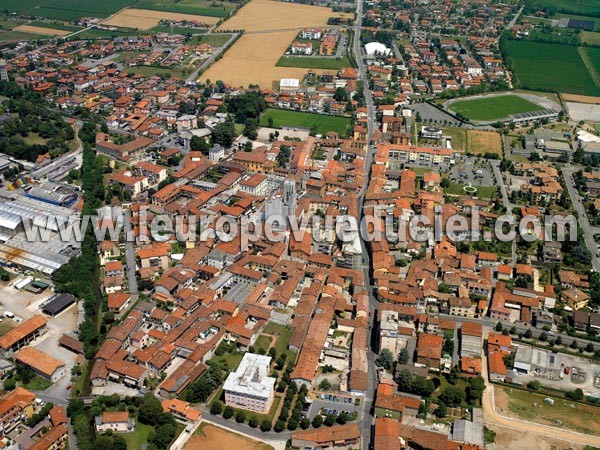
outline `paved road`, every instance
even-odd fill
[[[269,443],[276,442],[285,442],[291,438],[292,432],[287,430],[278,433],[274,431],[264,432],[259,429],[261,428],[252,428],[245,424],[238,424],[233,418],[229,420],[219,415],[214,415],[210,413],[210,409],[203,405],[200,409],[202,413],[202,417],[204,421],[232,430],[237,433],[248,436],[254,439]]]
[[[368,112],[367,127],[368,132],[367,141],[368,146],[364,164],[365,180],[369,179],[375,148],[372,144],[372,140],[376,124],[375,120],[376,114],[373,98],[369,88],[369,83],[366,68],[362,54],[360,39],[363,11],[363,0],[357,0],[356,19],[352,47],[358,67],[359,78],[365,82],[363,91]],[[359,411],[359,426],[361,430],[361,448],[366,450],[370,448],[373,424],[372,405],[378,380],[377,375],[377,369],[375,363],[376,355],[369,343],[368,354],[368,389]],[[365,287],[369,296],[369,331],[373,329],[374,319],[378,306],[378,302],[373,294],[370,272],[370,258],[365,241],[361,239],[361,247],[363,258],[363,264],[362,269],[365,282]],[[362,215],[366,186],[360,192],[358,198],[358,211]]]
[[[134,242],[135,240],[130,220],[130,211],[124,211],[124,230],[126,238],[125,241],[125,246],[127,267],[129,292],[134,295],[138,294],[138,287],[136,273],[136,268]]]
[[[500,188],[502,197],[503,205],[505,208],[507,213],[511,213],[514,206],[510,201],[507,191],[503,176],[500,170],[500,162],[492,160],[490,162],[497,182]],[[517,246],[516,244],[517,240],[513,238],[511,250],[511,255],[512,263],[515,264],[517,263]]]
[[[597,256],[597,245],[594,238],[595,228],[591,226],[580,196],[575,187],[573,176],[574,173],[580,169],[579,167],[568,166],[570,167],[562,167],[562,171],[570,198],[574,208],[578,215],[579,224],[584,233],[585,244],[592,256],[592,266],[595,271],[600,271],[600,260]]]
[[[538,433],[536,434],[551,436],[552,438],[559,439],[569,442],[573,442],[584,445],[600,446],[600,437],[557,428],[557,427],[543,425],[514,418],[510,418],[500,414],[496,411],[494,395],[494,385],[489,382],[487,364],[487,357],[484,351],[483,353],[482,367],[482,375],[486,384],[486,388],[483,393],[482,404],[484,415],[484,423],[498,425],[519,432]]]
[[[196,81],[199,73],[209,67],[224,50],[227,49],[230,44],[236,39],[239,33],[233,33],[230,39],[221,47],[215,52],[206,60],[191,74],[187,77],[186,81],[191,82]]]
[[[489,317],[479,318],[473,318],[456,316],[445,314],[439,314],[440,318],[453,320],[458,323],[467,322],[476,322],[482,324],[483,327],[494,328],[498,321]],[[575,339],[580,347],[585,347],[588,343],[592,342],[596,350],[600,350],[600,343],[594,342],[578,337],[577,338],[569,336],[568,334],[555,332],[554,338],[560,336],[563,343],[569,344]],[[509,328],[514,325],[518,333],[524,333],[528,330],[531,330],[532,336],[537,337],[542,334],[544,330],[531,327],[520,324],[510,324],[502,322],[505,328]]]

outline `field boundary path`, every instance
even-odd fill
[[[186,81],[191,82],[196,80],[201,72],[205,70],[211,66],[215,62],[216,58],[226,51],[234,40],[239,36],[240,32],[233,32],[230,39],[207,59],[191,74],[187,77]]]
[[[582,60],[594,82],[596,86],[600,87],[600,75],[596,69],[587,52],[586,47],[578,47],[577,49],[580,56]]]

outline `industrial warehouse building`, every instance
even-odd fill
[[[55,316],[59,314],[70,306],[76,301],[75,297],[69,294],[58,294],[46,302],[42,307],[42,311],[46,314],[51,316]]]

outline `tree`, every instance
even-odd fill
[[[442,402],[440,402],[437,407],[435,411],[434,410],[434,415],[439,418],[441,418],[446,417],[448,413],[448,409],[446,405]]]
[[[451,386],[446,387],[439,397],[441,401],[450,406],[460,406],[464,401],[466,396],[465,392],[462,388],[458,386],[454,386],[450,385]]]
[[[193,151],[200,151],[203,155],[208,155],[210,147],[210,146],[207,141],[203,138],[198,136],[192,136],[191,140],[190,141],[190,149]]]
[[[579,388],[576,389],[565,394],[567,398],[577,401],[582,401],[585,397],[583,390]]]
[[[548,335],[545,331],[541,333],[538,338],[540,340],[538,341],[544,342],[548,340]]]
[[[237,423],[241,423],[245,422],[246,419],[245,414],[243,411],[238,411],[235,416],[235,419]]]
[[[274,427],[273,428],[274,431],[278,433],[282,432],[285,428],[285,421],[284,421],[280,419],[278,420],[277,420]]]
[[[248,424],[251,428],[257,428],[259,424],[258,421],[258,419],[254,416],[253,416],[249,419]]]
[[[527,329],[524,334],[524,337],[529,339],[532,338],[532,333],[531,329]]]
[[[475,378],[471,378],[467,387],[467,394],[469,402],[472,404],[481,400],[483,393],[485,389],[485,380],[480,376]]]
[[[257,120],[252,118],[247,118],[249,119],[246,119],[244,128],[242,134],[248,138],[248,139],[255,140],[258,136],[257,129],[258,125]]]
[[[232,121],[228,121],[216,125],[212,135],[213,143],[220,145],[226,148],[231,147],[236,136],[234,125]]]
[[[138,418],[139,422],[144,424],[151,425],[155,425],[158,421],[163,412],[161,404],[157,398],[151,393],[145,394],[139,407],[138,414]]]
[[[112,450],[113,446],[113,438],[107,435],[103,435],[96,438],[96,440],[93,445],[93,449],[96,450]]]
[[[210,412],[211,414],[216,415],[220,415],[223,411],[223,403],[220,401],[216,401],[211,405]]]
[[[541,388],[541,384],[538,380],[534,380],[527,383],[527,387],[532,390],[536,391],[540,389]]]
[[[348,98],[346,91],[343,87],[337,87],[335,91],[333,96],[336,101],[339,102],[345,102],[349,99]]]
[[[8,391],[12,391],[16,387],[16,383],[15,379],[11,377],[12,378],[6,378],[3,382],[3,386],[4,390]]]
[[[509,334],[513,335],[517,333],[517,330],[515,326],[514,325],[510,328],[509,333]]]
[[[341,425],[344,425],[347,421],[349,418],[346,412],[341,412],[336,419],[336,422]]]
[[[314,428],[320,428],[323,423],[323,419],[321,415],[317,414],[313,419],[311,423]]]
[[[303,417],[300,422],[300,427],[303,429],[307,429],[309,428],[311,423],[309,419],[307,417]]]
[[[497,332],[501,332],[503,328],[503,324],[499,321],[498,321],[495,326],[495,331]]]
[[[408,348],[403,348],[400,353],[399,355],[398,362],[401,364],[407,364],[409,359],[409,353],[407,349]]]
[[[260,427],[261,431],[266,432],[270,431],[272,427],[271,423],[270,421],[265,419],[265,420],[262,421]]]
[[[325,426],[330,427],[334,425],[336,420],[335,416],[332,414],[327,414],[323,423],[324,423]]]
[[[223,418],[228,419],[230,419],[234,414],[234,409],[230,406],[226,406],[224,409],[223,414]]]
[[[562,345],[562,338],[560,335],[556,337],[555,341],[555,345]]]
[[[440,183],[440,186],[445,189],[449,188],[450,186],[450,181],[449,179],[444,177],[444,179],[443,177]]]
[[[589,341],[585,348],[585,351],[589,353],[595,352],[594,351],[594,345],[590,342]]]
[[[320,382],[319,387],[320,389],[326,391],[330,389],[331,389],[332,386],[331,385],[327,378],[325,378]]]
[[[387,370],[391,370],[393,366],[394,362],[394,358],[391,352],[386,348],[380,352],[380,353],[376,361],[377,365],[381,366]]]

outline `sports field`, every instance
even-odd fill
[[[338,58],[312,57],[281,57],[277,63],[277,67],[293,67],[315,69],[319,69],[338,70],[344,67],[349,67],[352,65],[347,57]]]
[[[251,84],[257,84],[263,88],[272,89],[274,84],[283,78],[296,78],[301,80],[307,72],[307,68],[289,67],[277,67],[277,63],[297,34],[297,29],[305,27],[324,26],[330,16],[349,16],[343,13],[335,13],[329,8],[266,0],[251,0],[231,18],[219,26],[218,30],[234,30],[245,29],[246,33],[217,61],[201,76],[202,80],[222,80],[236,86],[247,86]],[[334,73],[334,70],[314,69],[320,73]]]
[[[544,108],[517,95],[507,94],[509,95],[496,95],[479,98],[469,99],[452,102],[449,107],[453,111],[461,114],[471,120],[482,121],[490,121],[505,118],[512,114],[521,113],[539,110]]]
[[[600,95],[600,86],[596,85],[576,47],[567,45],[542,43],[522,40],[509,40],[504,49],[505,56],[512,62],[513,68],[518,77],[521,87],[533,90],[540,89],[552,90],[560,92],[594,96]]]
[[[285,126],[304,128],[311,129],[314,127],[317,134],[324,134],[329,131],[337,131],[341,136],[345,136],[350,125],[350,119],[345,117],[321,115],[317,114],[282,110],[268,109],[262,114],[260,124],[262,126],[269,126],[269,118],[273,118],[273,127],[279,128]]]
[[[134,28],[145,30],[155,27],[162,20],[184,20],[195,21],[204,24],[210,25],[217,22],[219,18],[208,16],[202,16],[169,12],[128,8],[121,11],[117,14],[102,22],[103,24],[115,26],[119,27]]]

